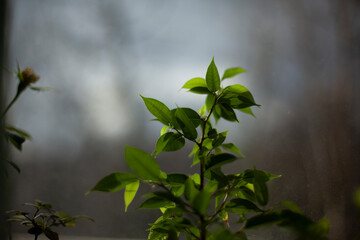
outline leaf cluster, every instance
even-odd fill
[[[44,87],[37,87],[32,84],[36,82],[41,78],[34,72],[32,68],[26,68],[21,71],[19,63],[17,63],[17,71],[13,74],[18,80],[17,92],[11,102],[7,106],[1,116],[1,120],[3,119],[9,110],[18,99],[23,92],[27,89],[30,89],[34,91],[46,91],[53,90],[52,88]],[[27,132],[23,130],[10,125],[4,126],[4,139],[12,145],[21,152],[23,143],[27,140],[31,140],[31,136]],[[20,172],[19,166],[14,162],[10,160],[5,161],[17,171]],[[6,168],[4,168],[5,173],[7,174]]]
[[[53,209],[51,204],[46,203],[36,200],[34,204],[32,203],[25,203],[25,205],[33,208],[33,213],[16,210],[11,210],[6,213],[13,213],[14,215],[8,218],[7,221],[12,222],[17,222],[24,226],[28,227],[28,233],[34,235],[35,239],[40,235],[44,233],[47,238],[51,240],[59,240],[58,233],[53,230],[54,227],[63,226],[63,227],[74,226],[76,225],[76,219],[87,219],[93,222],[95,221],[91,218],[86,216],[75,216],[73,217],[67,214],[62,212],[58,212]]]
[[[287,201],[268,208],[269,194],[267,185],[270,180],[281,177],[262,170],[250,169],[234,174],[226,174],[222,171],[222,167],[243,157],[242,153],[234,143],[226,142],[228,131],[220,132],[214,125],[221,119],[233,122],[238,122],[236,111],[249,114],[254,116],[251,107],[259,107],[250,91],[245,86],[238,84],[224,86],[224,80],[245,72],[242,68],[232,68],[225,70],[221,79],[213,58],[204,78],[197,77],[189,80],[183,86],[188,92],[206,95],[205,103],[199,111],[184,107],[170,109],[163,103],[157,99],[141,96],[149,112],[164,126],[158,139],[153,154],[148,154],[140,149],[129,146],[125,146],[125,160],[133,173],[116,172],[104,177],[90,191],[114,192],[124,189],[125,212],[135,196],[141,183],[150,184],[156,187],[154,192],[146,194],[146,200],[137,208],[142,209],[160,209],[163,215],[154,222],[149,230],[149,240],[166,239],[178,239],[181,234],[188,239],[247,239],[246,230],[269,224],[275,224],[292,230],[313,239],[321,239],[327,234],[327,222],[323,220],[316,223],[307,218],[295,204]],[[182,173],[166,173],[162,171],[155,157],[162,152],[170,152],[179,150],[184,147],[186,141],[193,144],[193,149],[189,156],[193,159],[192,166],[199,164],[199,173],[189,175]],[[229,230],[229,216],[235,218],[235,232]]]

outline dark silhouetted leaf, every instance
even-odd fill
[[[238,199],[233,199],[229,201],[226,205],[226,209],[227,209],[232,212],[235,213],[241,214],[251,212],[262,212],[262,210],[258,208],[255,204],[248,200],[244,199],[236,198]]]
[[[211,157],[205,165],[205,169],[208,170],[212,168],[215,168],[220,166],[234,161],[237,159],[234,155],[227,153],[224,153],[216,155],[211,156]]]
[[[173,204],[174,203],[161,197],[155,196],[144,201],[139,208],[140,209],[156,209],[164,207],[172,206]]]

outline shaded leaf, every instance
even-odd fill
[[[293,202],[291,201],[283,201],[279,202],[279,205],[285,206],[286,207],[292,211],[296,213],[303,214],[303,213],[299,206]]]
[[[194,87],[196,88],[189,89],[188,92],[191,92],[197,94],[211,94],[211,92],[207,89],[209,88],[203,87]]]
[[[195,140],[197,137],[197,133],[196,128],[193,122],[186,113],[184,109],[180,108],[177,108],[175,112],[175,115],[176,121],[180,128],[183,132],[185,137],[191,140]],[[198,114],[194,111],[197,115],[198,117]]]
[[[187,200],[192,201],[198,193],[199,191],[196,187],[192,179],[190,178],[188,178],[185,182],[185,186],[184,195]]]
[[[150,198],[149,198],[142,203],[140,207],[137,208],[140,209],[156,209],[164,207],[172,206],[173,204],[174,203],[170,201],[161,197],[155,196]]]
[[[170,174],[168,174],[167,177],[167,182],[171,185],[180,185],[185,184],[185,182],[188,178],[188,176],[184,174],[174,173]]]
[[[254,170],[254,177],[253,181],[254,186],[254,190],[256,198],[259,203],[260,204],[264,206],[268,203],[269,198],[268,189],[266,184],[267,180],[267,177],[264,172],[256,170]]]
[[[181,134],[172,132],[169,132],[162,135],[161,136],[158,140],[156,144],[156,151],[155,149],[156,154],[160,153],[161,152],[165,152],[176,151],[182,148],[185,144],[185,140]]]
[[[200,214],[205,214],[207,209],[208,209],[209,205],[210,205],[211,195],[210,193],[204,190],[200,190],[202,191],[199,191],[193,200],[193,206],[195,210],[196,211]]]
[[[254,203],[248,200],[244,199],[236,198],[238,199],[233,199],[231,200],[227,203],[225,208],[234,213],[243,214],[243,213],[254,212],[262,212],[262,210],[257,207]]]
[[[211,156],[209,160],[207,161],[205,165],[205,169],[207,170],[218,167],[225,164],[235,161],[237,159],[234,155],[227,153],[222,153],[220,154]]]

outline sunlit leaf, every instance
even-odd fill
[[[160,182],[164,180],[164,178],[159,166],[157,162],[153,159],[151,155],[139,149],[134,147],[126,146],[125,149],[125,158],[128,165],[133,172],[140,177],[146,180],[154,181],[156,182]]]
[[[126,212],[129,205],[133,200],[136,194],[139,187],[139,181],[135,181],[135,182],[130,183],[126,185],[124,193],[125,208],[125,212]]]
[[[243,157],[245,157],[240,151],[237,146],[232,143],[224,143],[220,146],[227,150],[238,154]]]
[[[31,139],[31,138],[30,134],[29,134],[23,130],[18,128],[16,128],[13,126],[8,125],[8,126],[5,127],[6,130],[15,132],[19,134],[25,138],[27,139]]]
[[[109,192],[113,192],[118,191],[124,188],[128,184],[138,181],[138,177],[133,174],[129,173],[115,172],[111,174],[106,176],[99,181],[88,193],[95,191]]]
[[[242,68],[236,67],[238,68],[232,68],[226,69],[223,75],[222,80],[226,79],[227,78],[231,78],[239,74],[246,72],[243,68]]]
[[[256,118],[256,117],[253,112],[251,108],[249,107],[244,107],[246,108],[237,109],[244,113],[251,115]]]
[[[208,89],[211,92],[215,92],[218,90],[220,90],[220,77],[216,66],[213,58],[207,70],[206,77],[206,81]]]
[[[182,88],[189,89],[200,87],[208,88],[207,87],[206,80],[204,78],[196,77],[197,78],[193,78],[189,80],[184,84]]]
[[[171,113],[168,107],[163,103],[158,100],[151,98],[147,98],[140,95],[142,98],[146,106],[150,113],[154,115],[159,121],[166,125],[168,125],[171,123],[172,117]]]

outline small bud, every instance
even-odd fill
[[[40,77],[37,75],[36,74],[31,67],[27,67],[29,68],[25,68],[21,73],[22,77],[22,79],[20,79],[24,84],[29,85],[38,81]]]

